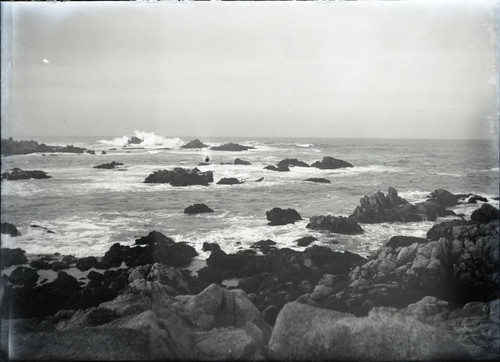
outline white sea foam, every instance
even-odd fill
[[[398,191],[398,196],[399,196],[407,200],[408,202],[413,203],[425,201],[430,194],[432,192],[428,191],[413,190],[410,190],[406,191]]]
[[[145,148],[170,148],[177,149],[185,143],[182,139],[178,138],[167,138],[157,135],[153,132],[148,132],[135,130],[134,133],[136,137],[143,141],[139,144],[131,145],[133,146]],[[101,140],[97,142],[108,146],[121,147],[128,145],[129,137],[127,136],[121,136],[123,137],[118,137],[112,140]]]

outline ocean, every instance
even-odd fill
[[[310,230],[305,227],[312,215],[350,215],[364,195],[371,195],[379,190],[385,193],[390,186],[396,188],[400,196],[411,202],[423,201],[434,189],[442,188],[454,193],[472,193],[484,196],[497,208],[499,187],[498,144],[492,141],[469,140],[349,139],[317,138],[221,138],[199,137],[168,138],[148,132],[135,132],[143,140],[143,144],[125,147],[128,137],[40,137],[31,139],[51,145],[73,145],[95,150],[97,154],[36,154],[2,157],[2,172],[18,167],[24,170],[44,170],[52,178],[39,180],[2,181],[1,196],[2,220],[15,224],[23,235],[13,238],[2,234],[2,247],[20,247],[30,254],[48,254],[57,253],[78,256],[102,256],[112,244],[134,245],[135,239],[156,229],[179,242],[188,242],[200,254],[193,265],[201,265],[210,253],[202,251],[203,242],[217,243],[228,253],[247,248],[258,240],[271,239],[281,248],[304,249],[296,245],[295,239],[310,235],[319,239],[315,243],[340,251],[347,250],[366,256],[383,245],[394,235],[424,236],[434,222],[363,224],[364,234],[352,236]],[[215,182],[209,186],[174,187],[167,184],[144,184],[144,179],[154,170],[197,167],[202,171],[213,170]],[[353,168],[330,170],[313,168],[291,167],[291,172],[278,172],[262,169],[268,165],[275,165],[284,158],[296,158],[309,164],[328,156],[351,162]],[[297,209],[303,221],[283,226],[267,226],[266,212],[276,207]],[[252,150],[237,152],[185,149],[179,147],[195,138],[211,146],[232,142],[253,146]],[[216,212],[208,214],[185,215],[183,209],[194,203],[205,203]],[[460,204],[452,210],[469,216],[480,204]],[[123,162],[123,169],[103,170],[92,167],[110,161]],[[235,177],[245,182],[239,185],[216,185],[222,177]],[[330,184],[305,182],[310,177],[329,178]],[[237,158],[247,161],[252,165],[220,164],[231,163]],[[211,165],[198,166],[206,157],[210,158]],[[55,232],[50,233],[30,225],[41,226]],[[262,183],[254,181],[263,177]]]

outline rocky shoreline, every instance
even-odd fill
[[[468,220],[460,216],[434,225],[424,238],[394,236],[367,259],[349,252],[335,252],[324,246],[312,245],[301,251],[278,247],[273,240],[259,240],[250,249],[227,255],[219,244],[203,244],[203,250],[211,252],[205,267],[192,274],[187,268],[198,253],[194,248],[156,231],[138,239],[133,247],[114,244],[102,257],[42,256],[27,258],[23,250],[2,248],[1,260],[1,281],[2,352],[5,357],[17,359],[73,359],[77,356],[89,360],[130,359],[261,360],[317,359],[440,360],[497,359],[500,355],[500,281],[499,210],[483,202]],[[446,208],[460,202],[482,201],[478,195],[455,195],[440,189],[433,192],[425,203],[413,205],[400,198],[391,187],[386,193],[363,198],[351,217],[312,217],[310,223],[356,228],[354,222],[368,222],[434,220],[436,216],[452,215]],[[292,222],[301,218],[295,210],[275,208],[266,215],[271,225]],[[2,224],[2,231],[16,236],[15,225]],[[303,237],[296,244],[308,246],[314,238]],[[228,280],[233,280],[235,285],[226,287]]]

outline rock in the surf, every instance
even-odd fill
[[[305,181],[317,183],[331,183],[331,181],[327,179],[323,178],[309,178],[305,180],[303,181]]]
[[[294,209],[288,208],[290,209],[283,209],[276,207],[271,210],[266,212],[266,216],[269,223],[267,224],[272,226],[279,225],[283,225],[292,223],[292,225],[296,221],[302,220],[300,214]]]
[[[255,147],[251,146],[246,146],[234,143],[226,143],[219,146],[213,146],[209,149],[219,151],[229,151],[233,152],[240,151],[246,151],[250,149],[255,149]]]
[[[201,203],[197,203],[189,206],[184,209],[184,213],[187,214],[191,214],[208,213],[212,213],[215,211],[209,207],[205,204]]]
[[[308,228],[318,230],[325,230],[336,233],[347,234],[360,234],[364,232],[361,227],[354,218],[350,217],[345,217],[341,216],[337,217],[330,215],[324,216],[311,216],[309,223],[305,226]]]
[[[237,158],[234,160],[234,164],[237,165],[251,165],[251,163],[247,161]]]
[[[223,178],[218,181],[217,184],[224,185],[228,185],[241,184],[244,182],[239,180],[238,179],[233,177],[228,177],[230,178]]]
[[[20,236],[21,234],[16,227],[16,226],[10,223],[6,222],[2,222],[1,225],[1,233],[4,234],[10,235],[12,237]]]
[[[297,167],[310,167],[308,164],[295,158],[291,159],[284,159],[279,162],[278,162],[277,166],[278,168],[283,167],[288,167],[292,166]]]
[[[206,148],[209,146],[205,144],[198,139],[196,139],[191,141],[181,146],[181,148],[188,149],[197,149]]]
[[[174,186],[182,186],[199,185],[208,186],[208,184],[213,182],[213,175],[212,171],[201,172],[197,167],[191,170],[177,167],[172,170],[162,170],[156,171],[148,176],[143,183],[168,183]]]
[[[2,173],[1,179],[9,180],[15,180],[38,179],[43,179],[52,178],[46,172],[38,170],[22,170],[18,168],[15,168],[11,170],[13,171]]]
[[[265,166],[264,169],[273,171],[282,172],[288,172],[291,170],[286,166],[277,167],[273,165],[267,165],[269,166]]]
[[[318,161],[314,162],[311,166],[311,167],[315,167],[321,169],[332,169],[345,168],[354,167],[353,165],[348,162],[338,159],[332,158],[334,157],[325,156],[320,163],[320,161]]]
[[[471,216],[471,220],[474,221],[483,223],[487,223],[494,220],[499,220],[500,214],[499,215],[499,210],[492,206],[493,205],[488,204],[484,203],[486,204],[482,204],[480,208],[474,211]]]
[[[135,136],[131,136],[133,137],[129,138],[127,143],[130,144],[139,144],[143,142],[143,140]]]
[[[116,167],[124,165],[123,164],[123,163],[112,161],[112,162],[104,164],[99,164],[101,165],[94,166],[94,168],[99,169],[112,169]]]
[[[305,236],[294,241],[296,242],[298,246],[303,247],[310,245],[313,242],[318,240],[317,238],[310,236]]]

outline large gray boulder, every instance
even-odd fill
[[[269,354],[272,359],[281,360],[392,360],[461,360],[470,358],[469,354],[448,333],[421,322],[411,316],[399,313],[389,308],[379,308],[372,310],[367,317],[358,318],[350,314],[321,309],[296,302],[286,304],[278,315],[269,344]]]

